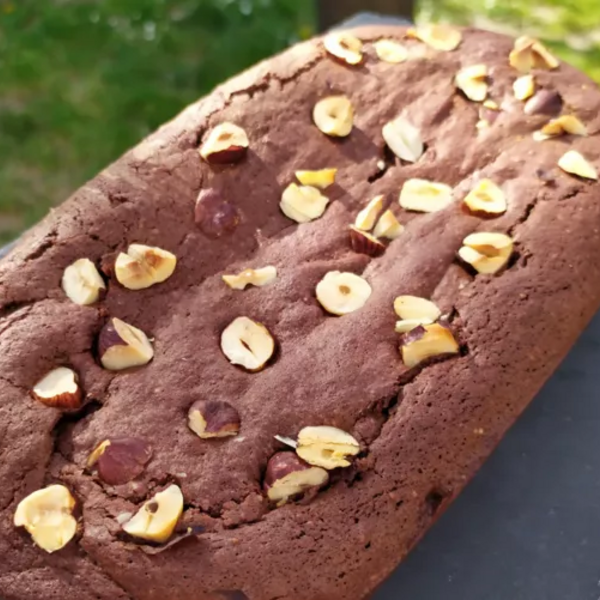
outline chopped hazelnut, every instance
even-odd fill
[[[453,191],[451,187],[445,184],[430,181],[421,179],[409,179],[404,184],[400,192],[399,201],[400,206],[408,210],[428,213],[442,210],[453,202]]]
[[[238,435],[241,422],[238,411],[228,402],[216,400],[197,400],[190,408],[188,414],[188,427],[202,439],[217,438]]]
[[[280,203],[280,207],[283,213],[289,218],[299,223],[307,223],[322,216],[330,200],[320,192],[317,188],[309,186],[299,186],[292,182],[283,192]]]
[[[586,126],[576,117],[572,115],[563,115],[552,120],[543,126],[541,130],[534,133],[533,136],[536,141],[542,141],[565,134],[569,134],[579,136],[587,136],[588,132]]]
[[[208,163],[215,164],[227,164],[239,162],[246,154],[249,145],[249,141],[245,130],[234,124],[229,122],[225,122],[218,125],[211,130],[200,149],[200,154]]]
[[[460,30],[445,24],[427,24],[408,30],[407,35],[418,39],[425,43],[433,49],[443,51],[451,51],[456,49],[460,44],[462,40],[462,35]]]
[[[89,305],[98,301],[100,297],[101,292],[105,290],[106,286],[95,265],[91,260],[84,258],[76,261],[66,268],[63,274],[62,281],[62,289],[70,300],[79,305]]]
[[[412,295],[403,295],[394,299],[394,309],[399,318],[403,320],[410,319],[422,319],[432,323],[441,317],[441,312],[437,305],[430,300]]]
[[[118,256],[115,263],[115,274],[118,281],[126,288],[132,290],[138,290],[147,288],[155,284],[163,282],[171,276],[175,269],[177,260],[175,255],[162,249],[139,244],[131,244],[126,253],[121,252]]]
[[[120,370],[147,364],[153,358],[154,352],[152,346],[145,333],[139,329],[117,318],[111,318],[101,331],[98,340],[98,352],[102,366],[109,370]]]
[[[337,468],[350,466],[349,457],[358,455],[361,447],[354,437],[340,429],[328,426],[310,426],[302,429],[298,435],[298,445],[296,451],[299,457],[311,465],[330,470]]]
[[[427,318],[422,318],[416,319],[403,319],[396,321],[395,328],[395,332],[403,334],[411,331],[418,327],[431,324],[435,321]]]
[[[329,271],[316,286],[316,295],[317,299],[324,309],[328,312],[335,315],[345,315],[355,311],[363,307],[369,298],[372,291],[371,287],[365,279],[353,273],[334,271]]]
[[[527,36],[522,36],[515,40],[514,47],[509,56],[509,62],[511,66],[523,73],[528,73],[534,68],[553,70],[559,66],[559,62],[545,47],[542,43],[535,39]]]
[[[309,465],[293,452],[285,451],[277,453],[270,458],[268,462],[264,480],[264,487],[270,500],[274,502],[284,502],[293,497],[301,494],[310,489],[319,488],[326,484],[329,478],[328,472],[321,467]]]
[[[343,31],[341,32],[334,32],[327,35],[323,40],[323,45],[328,53],[341,61],[349,65],[357,65],[361,63],[363,59],[362,49],[363,45],[360,39]]]
[[[419,129],[418,129],[403,116],[399,116],[383,126],[382,133],[385,142],[395,155],[406,162],[414,163],[424,154],[424,146]]]
[[[329,96],[317,102],[313,110],[313,120],[318,129],[323,133],[329,136],[336,137],[345,137],[349,135],[352,130],[353,125],[354,113],[351,101],[345,96]]]
[[[578,152],[573,150],[569,150],[558,160],[558,166],[564,171],[570,174],[576,175],[583,178],[594,180],[598,180],[598,172],[596,168]]]
[[[249,285],[260,287],[270,284],[277,278],[277,269],[273,266],[266,266],[266,267],[255,269],[247,269],[236,275],[223,275],[222,278],[227,285],[233,289],[240,290],[244,290]]]
[[[451,331],[438,323],[434,323],[415,328],[404,336],[400,349],[404,364],[409,368],[413,368],[429,358],[439,356],[456,354],[460,351],[458,345]]]
[[[75,500],[67,488],[61,485],[51,485],[29,495],[18,504],[14,517],[14,526],[19,527],[24,527],[31,536],[36,545],[50,554],[65,547],[75,535],[77,528],[77,522],[73,515]]]
[[[316,187],[321,189],[325,189],[334,183],[338,168],[326,168],[312,171],[310,170],[300,170],[295,172],[295,176],[302,185]]]
[[[465,262],[472,266],[478,272],[484,274],[493,274],[497,272],[507,264],[513,252],[513,240],[507,235],[501,233],[483,232],[478,232],[469,235],[463,240],[463,244],[458,253],[459,257]]]
[[[150,500],[146,502],[130,520],[124,523],[122,527],[125,532],[134,537],[163,544],[170,538],[183,512],[184,504],[183,494],[178,486],[173,484],[163,491],[158,493]]]
[[[370,200],[366,207],[359,212],[357,216],[354,224],[356,228],[365,231],[369,231],[373,228],[380,213],[383,207],[384,195],[379,195]]]
[[[152,457],[152,447],[142,439],[130,437],[122,437],[120,438],[109,438],[102,441],[89,455],[86,466],[91,469],[96,466],[100,480],[113,486],[126,484],[140,476],[144,471],[145,467]]]
[[[51,371],[35,384],[31,392],[34,398],[47,406],[63,409],[75,409],[80,407],[83,395],[79,383],[77,374],[71,369],[64,367],[59,367]]]
[[[470,212],[484,216],[495,216],[504,213],[508,207],[504,193],[495,183],[488,179],[481,179],[463,200]]]
[[[265,326],[243,316],[235,319],[223,330],[221,337],[221,349],[230,362],[235,365],[239,365],[251,372],[260,371],[271,358],[275,350],[275,341]]]
[[[379,256],[385,252],[385,245],[374,236],[367,232],[359,229],[354,226],[350,226],[350,240],[352,248],[355,252],[373,257]]]
[[[393,40],[387,39],[382,39],[374,43],[376,53],[379,59],[385,62],[395,64],[403,62],[408,59],[408,52],[405,46]]]
[[[482,64],[478,64],[462,68],[457,74],[455,78],[456,87],[460,89],[465,95],[469,99],[476,102],[482,102],[486,99],[488,91],[488,85],[487,81],[488,75],[488,70],[486,65]]]
[[[557,92],[553,90],[541,89],[536,92],[532,97],[527,100],[524,107],[524,113],[528,115],[543,114],[550,116],[558,115],[562,111],[563,103],[561,95]]]
[[[235,206],[226,201],[218,190],[211,188],[200,190],[195,207],[195,223],[204,234],[213,239],[217,239],[225,234],[229,234],[233,232],[239,224],[240,218],[238,211]]]
[[[515,98],[522,101],[526,100],[533,96],[535,92],[535,84],[534,75],[528,74],[517,78],[513,84],[513,89]]]
[[[392,211],[388,209],[382,215],[376,224],[372,234],[378,238],[383,237],[392,240],[397,238],[403,232],[404,228],[398,221]]]

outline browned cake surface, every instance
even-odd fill
[[[600,93],[588,79],[567,65],[535,72],[538,86],[559,91],[565,103],[564,113],[577,115],[592,135],[535,142],[531,135],[549,120],[543,115],[526,116],[511,92],[517,73],[507,62],[513,39],[467,29],[460,48],[393,65],[377,60],[368,43],[365,64],[353,68],[328,58],[319,42],[304,43],[238,77],[188,109],[77,192],[26,237],[0,267],[0,596],[5,600],[193,600],[246,597],[252,600],[357,600],[366,596],[396,565],[472,475],[563,357],[600,303],[600,197],[597,184],[563,173],[555,164],[568,149],[576,149],[599,165]],[[349,468],[332,471],[329,485],[305,501],[274,508],[266,501],[261,482],[268,459],[283,447],[273,435],[292,436],[306,425],[333,425],[356,436],[362,451]],[[79,306],[67,299],[60,285],[64,268],[84,256],[100,265],[133,242],[164,248],[178,256],[177,269],[165,283],[131,292],[110,278],[105,299],[91,306]],[[409,372],[400,359],[392,300],[402,293],[432,298],[451,319],[451,328],[463,347],[460,355]],[[63,549],[51,555],[34,546],[28,533],[13,526],[15,506],[27,495],[56,481],[68,487],[79,502],[79,534]],[[122,532],[116,519],[171,483],[180,485],[186,502],[181,525],[202,525],[203,532],[158,554],[149,554]],[[113,488],[85,469],[86,457],[100,440],[124,434],[148,440],[154,456],[136,481]],[[119,317],[154,338],[155,359],[146,366],[122,372],[103,370],[96,359],[96,339],[108,316]],[[220,332],[237,316],[247,316],[266,325],[278,342],[277,356],[259,373],[250,373],[231,365],[220,349]],[[406,230],[378,258],[352,252],[347,229],[369,198],[384,193]],[[323,192],[332,200],[322,218],[300,226],[283,215],[278,202],[297,169],[339,168],[336,184]],[[518,251],[501,274],[472,276],[455,258],[465,235],[479,230],[510,233]],[[373,291],[364,308],[339,318],[326,313],[315,299],[315,284],[332,269],[362,274]],[[28,392],[47,372],[63,364],[78,371],[87,402],[81,412],[68,414],[35,401]],[[187,409],[197,399],[230,401],[242,417],[240,435],[219,440],[200,440],[187,426]],[[402,112],[418,126],[428,149],[416,164],[392,162],[379,178],[377,163],[384,157],[381,127]],[[200,159],[197,147],[210,128],[226,120],[244,127],[251,143],[246,159],[232,167],[213,167]],[[479,106],[458,93],[452,81],[459,67],[484,62],[491,74],[490,97],[505,108],[489,129],[477,132]],[[200,189],[214,187],[238,209],[242,219],[234,232],[214,240],[194,224],[194,205]],[[403,183],[414,176],[453,185],[457,201],[439,213],[421,214],[402,211],[396,198]],[[323,135],[311,121],[314,102],[333,93],[347,94],[355,109],[354,130],[340,141]],[[492,178],[506,193],[508,211],[494,220],[468,215],[459,202],[481,177]],[[223,284],[222,274],[275,264],[279,275],[272,285],[236,291]],[[355,32],[365,43],[385,36],[403,40],[404,28],[370,27]]]

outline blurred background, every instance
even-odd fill
[[[228,77],[296,41],[310,37],[319,30],[319,23],[336,16],[340,5],[373,9],[376,0],[325,0],[318,9],[319,0],[0,0],[0,246],[43,216],[51,206],[65,199],[71,192],[157,126]],[[413,8],[416,21],[440,20],[468,24],[510,33],[526,31],[547,41],[559,56],[574,63],[600,82],[600,1],[594,0],[414,0],[398,0],[398,6]],[[324,5],[328,3],[330,14],[324,16]]]

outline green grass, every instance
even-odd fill
[[[47,212],[48,208],[66,198],[71,192],[154,128],[229,76],[296,41],[314,34],[315,20],[312,0],[0,0],[0,242],[8,241]],[[526,2],[522,0],[421,0],[420,19],[435,18],[515,31],[529,31],[549,40],[558,53],[600,80],[600,34],[589,31],[588,23],[600,23],[600,5],[595,0]]]
[[[224,79],[302,38],[313,34],[314,17],[310,2],[295,0],[0,0],[0,241],[7,241],[45,214],[49,207],[67,197],[71,192],[141,138]]]

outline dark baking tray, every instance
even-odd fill
[[[570,354],[468,487],[404,562],[381,587],[371,600],[600,600],[600,313],[592,322]],[[382,22],[380,17],[362,16],[349,23]]]

